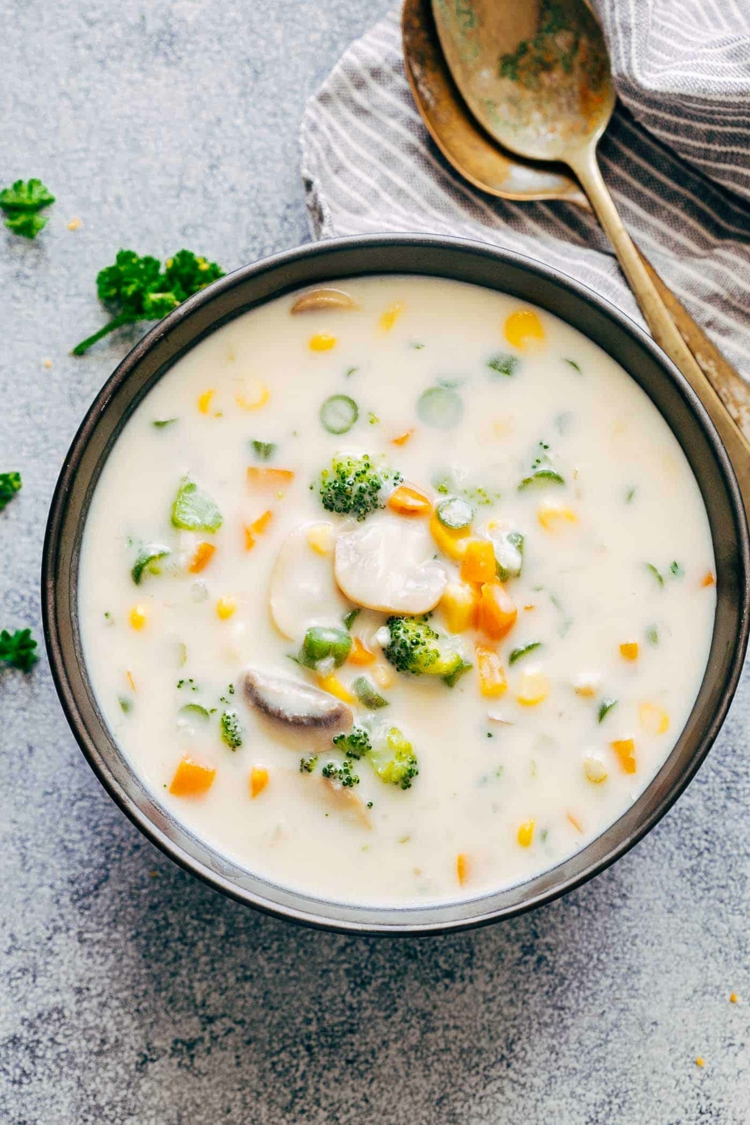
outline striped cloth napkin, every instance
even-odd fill
[[[598,0],[596,6],[604,27],[621,101],[599,149],[603,173],[630,232],[662,277],[737,369],[750,379],[750,145],[750,8],[745,0]],[[420,231],[482,240],[540,259],[590,286],[642,323],[638,309],[595,218],[574,205],[559,202],[523,203],[499,200],[472,187],[455,173],[433,144],[413,104],[401,53],[400,12],[395,10],[350,46],[305,110],[301,129],[302,171],[312,232],[317,238],[389,231]]]

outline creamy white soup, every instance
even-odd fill
[[[96,487],[84,534],[79,595],[84,653],[98,703],[123,753],[166,809],[223,854],[278,884],[353,903],[421,903],[467,898],[525,880],[580,850],[624,813],[665,761],[686,722],[705,671],[715,612],[714,558],[706,511],[685,456],[664,420],[638,385],[595,344],[554,316],[493,291],[440,279],[390,276],[349,280],[281,298],[236,319],[193,348],[149,393],[127,422]]]

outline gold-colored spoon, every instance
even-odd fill
[[[731,456],[744,495],[750,499],[750,445],[677,329],[669,311],[680,321],[683,333],[721,389],[733,414],[744,423],[748,414],[747,386],[671,293],[643,261],[623,225],[599,172],[594,150],[611,114],[615,98],[604,39],[582,0],[530,0],[522,6],[505,0],[464,0],[453,8],[446,0],[432,0],[435,21],[447,61],[470,110],[498,143],[533,159],[564,160],[579,176],[612,243],[655,339],[679,367],[705,405]],[[508,198],[562,198],[581,203],[571,182],[548,165],[538,170],[502,153],[478,126],[453,84],[435,34],[425,16],[425,0],[406,0],[403,23],[407,72],[419,109],[436,143],[458,171],[482,189]],[[548,43],[550,10],[558,20],[551,47]],[[573,32],[560,27],[561,10],[573,21]]]

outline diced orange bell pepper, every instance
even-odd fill
[[[348,661],[353,664],[362,666],[374,663],[376,659],[375,654],[356,636],[353,640],[353,644],[348,657]]]
[[[410,439],[414,432],[414,429],[410,429],[391,440],[393,445],[401,446],[405,445]]]
[[[216,550],[215,545],[207,542],[200,542],[198,546],[188,568],[190,573],[199,573],[208,565]]]
[[[481,694],[487,697],[496,697],[502,695],[507,689],[507,682],[501,658],[493,649],[477,644],[475,647],[480,683]]]
[[[261,534],[266,530],[272,519],[273,514],[271,510],[268,510],[250,524],[244,526],[245,540],[245,549],[249,551],[255,546],[257,540],[257,536]]]
[[[216,770],[186,756],[179,763],[169,788],[169,792],[177,796],[192,796],[202,794],[210,788],[215,778]]]
[[[254,488],[279,489],[288,486],[294,478],[294,471],[274,468],[264,468],[250,465],[247,470],[248,483]]]
[[[269,771],[264,767],[255,767],[251,770],[250,779],[250,787],[251,799],[256,797],[267,787],[269,780]]]
[[[432,505],[428,496],[420,490],[412,486],[406,485],[401,485],[396,488],[387,501],[388,508],[399,515],[408,516],[421,516],[426,515],[431,511]]]
[[[639,646],[637,642],[626,642],[620,644],[619,649],[621,655],[627,660],[634,661],[638,658],[639,650]]]
[[[480,599],[478,613],[478,627],[493,640],[498,640],[505,636],[515,624],[517,617],[517,608],[499,580],[481,585]]]
[[[461,579],[466,582],[487,583],[492,582],[496,576],[496,562],[493,544],[490,540],[476,539],[470,539],[467,544],[461,565],[460,574]]]
[[[700,584],[704,587],[710,587],[716,585],[716,580],[712,571],[708,571],[704,576]]]
[[[635,745],[632,738],[617,740],[610,743],[617,756],[625,773],[634,774],[636,770]]]

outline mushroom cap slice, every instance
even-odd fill
[[[348,705],[330,694],[301,681],[277,673],[267,673],[254,669],[247,669],[242,678],[242,686],[248,702],[270,719],[300,731],[347,731],[353,726],[353,715]]]
[[[448,578],[444,565],[434,558],[435,547],[427,526],[422,522],[417,523],[389,513],[373,515],[366,523],[339,534],[334,553],[334,573],[339,586],[349,599],[359,605],[386,613],[421,614],[434,608],[444,592]]]
[[[351,606],[342,595],[334,580],[331,554],[322,554],[311,545],[311,533],[320,531],[321,523],[302,524],[289,534],[280,548],[270,580],[269,600],[272,619],[281,633],[290,639],[301,642],[308,628],[315,625],[341,627],[343,617],[350,611]],[[333,528],[331,524],[331,542],[333,539]]]

